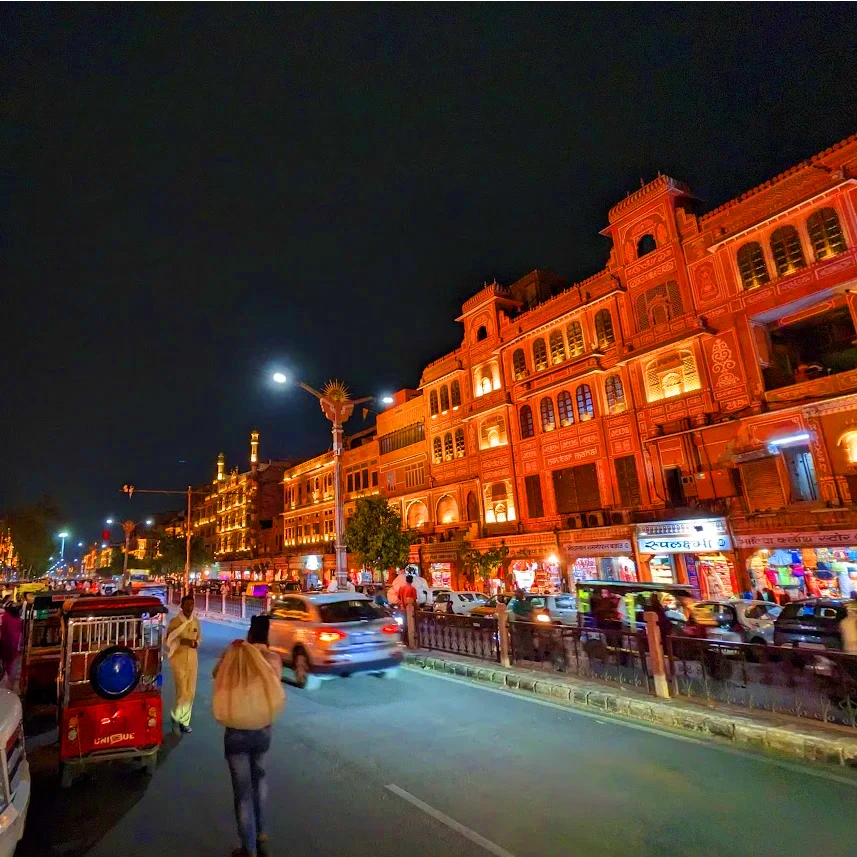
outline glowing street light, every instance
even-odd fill
[[[69,536],[69,534],[66,530],[61,532],[56,535],[61,539],[61,550],[60,559],[62,560],[64,557],[64,551],[65,541]]]
[[[381,398],[382,403],[386,405],[390,405],[394,403],[394,399],[391,395],[386,395]]]
[[[321,392],[300,381],[293,382],[317,398],[322,411],[332,425],[334,465],[334,539],[337,584],[339,591],[345,591],[348,581],[348,576],[346,546],[344,540],[344,498],[342,488],[342,447],[343,425],[351,416],[356,405],[373,400],[374,396],[351,400],[347,389],[342,382],[330,380]],[[288,379],[284,373],[278,371],[272,375],[272,380],[278,384],[285,384]]]
[[[114,519],[112,518],[107,518],[105,522],[107,525],[111,525],[114,523]]]

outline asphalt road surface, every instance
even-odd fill
[[[789,855],[854,856],[857,779],[846,772],[811,769],[566,710],[447,679],[403,670],[400,677],[389,681],[368,676],[327,682],[310,694],[291,688],[266,761],[270,788],[268,815],[272,854],[278,857],[434,857],[536,857],[582,855],[651,857],[761,857]],[[166,740],[157,771],[151,781],[122,765],[103,766],[69,792],[59,792],[55,778],[56,750],[46,746],[30,751],[35,786],[26,833],[15,857],[223,857],[238,845],[228,772],[222,753],[222,730],[210,717],[211,669],[224,647],[240,630],[205,622],[193,735]],[[173,696],[167,680],[165,706]]]

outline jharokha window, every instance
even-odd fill
[[[700,389],[701,383],[695,359],[691,351],[681,350],[661,357],[647,364],[645,372],[647,399],[651,402],[669,398]]]
[[[438,436],[433,439],[433,457],[434,463],[438,464],[442,462],[443,458],[442,449],[442,443],[441,438]]]
[[[455,457],[457,458],[464,457],[466,453],[465,436],[462,427],[455,430]]]
[[[595,316],[595,325],[597,345],[601,348],[605,348],[614,342],[615,338],[611,315],[608,309],[601,309]]]
[[[757,242],[749,242],[739,249],[737,255],[737,261],[742,284],[745,289],[750,289],[768,283],[770,279],[761,244]]]
[[[566,332],[567,336],[569,353],[571,357],[576,357],[581,355],[585,352],[585,347],[582,327],[579,321],[573,321],[568,324]]]
[[[514,376],[516,380],[520,380],[525,377],[527,373],[526,360],[525,355],[523,350],[519,348],[514,351],[512,360]]]
[[[436,416],[439,412],[438,395],[436,390],[432,390],[429,395],[430,406],[430,410],[431,416]]]
[[[625,395],[623,385],[620,376],[615,374],[607,377],[605,381],[605,391],[608,410],[609,414],[615,414],[623,412],[626,407]]]
[[[594,418],[594,406],[590,385],[584,384],[578,387],[576,391],[578,413],[580,421],[586,421]]]
[[[458,380],[453,380],[450,385],[451,395],[451,404],[453,408],[459,407],[461,404],[461,395],[460,384]]]
[[[520,410],[519,416],[521,437],[524,438],[529,438],[534,436],[534,424],[532,410],[529,405],[523,405]]]
[[[552,364],[558,364],[564,362],[566,358],[566,352],[563,334],[561,330],[555,330],[550,333],[549,341],[550,347],[550,356]]]
[[[574,414],[572,398],[569,392],[562,390],[557,396],[557,407],[559,418],[559,422],[560,426],[565,427],[572,425],[574,422]]]
[[[542,371],[548,367],[547,349],[543,338],[537,338],[533,344],[533,354],[534,364],[536,371]]]
[[[814,212],[807,220],[806,225],[815,258],[819,261],[845,251],[846,245],[839,220],[834,208],[827,207]]]
[[[770,246],[776,271],[778,276],[785,276],[806,265],[800,240],[797,230],[792,226],[783,226],[773,232],[770,239]]]
[[[447,433],[444,437],[443,444],[443,456],[445,461],[449,461],[453,459],[454,455],[453,438],[451,433]]]
[[[540,408],[542,431],[549,432],[556,429],[556,421],[553,403],[551,397],[544,397],[540,403]]]
[[[505,420],[502,416],[497,416],[487,420],[482,423],[480,433],[480,446],[482,449],[504,445],[508,443]]]
[[[440,408],[442,413],[446,413],[449,409],[450,406],[449,401],[449,393],[446,384],[440,388]]]

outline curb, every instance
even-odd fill
[[[760,718],[727,712],[710,711],[677,701],[666,701],[615,693],[605,686],[568,680],[558,682],[534,673],[475,662],[456,661],[408,651],[405,655],[405,664],[411,667],[445,673],[477,683],[486,683],[497,689],[531,693],[565,706],[690,733],[697,737],[729,742],[742,749],[776,754],[815,764],[857,767],[857,738],[810,725],[776,725]]]

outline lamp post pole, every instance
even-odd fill
[[[343,425],[351,416],[356,405],[370,401],[375,397],[366,397],[359,399],[351,399],[347,389],[343,383],[336,381],[329,381],[321,392],[300,381],[296,381],[298,385],[318,399],[322,411],[332,426],[334,465],[334,478],[335,536],[334,541],[337,587],[344,591],[348,582],[347,555],[347,546],[345,542],[344,498],[342,472],[342,455]],[[279,373],[273,376],[276,383],[285,383],[287,378]]]

